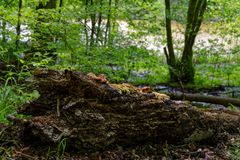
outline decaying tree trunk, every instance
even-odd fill
[[[202,95],[196,94],[180,93],[164,93],[171,97],[171,99],[178,100],[186,100],[200,102],[204,102],[208,103],[217,104],[223,105],[227,107],[230,105],[240,106],[240,99],[235,98],[221,97],[216,96]]]
[[[181,144],[195,142],[206,142],[215,144],[218,141],[226,137],[226,133],[231,134],[239,133],[240,121],[240,114],[229,111],[205,110],[199,110],[194,107],[184,103],[170,100],[168,96],[159,93],[153,92],[147,88],[140,89],[128,84],[110,84],[103,75],[97,76],[91,73],[87,75],[79,72],[65,71],[57,71],[45,69],[36,69],[33,83],[36,83],[40,96],[38,99],[20,108],[19,113],[32,116],[31,118],[21,119],[11,116],[7,118],[25,130],[21,135],[22,139],[27,139],[31,141],[38,139],[43,142],[52,143],[59,142],[61,139],[66,138],[69,146],[81,150],[93,151],[98,150],[103,150],[113,145],[130,146],[135,144],[156,143],[162,143]]]

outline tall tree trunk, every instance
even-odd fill
[[[94,7],[94,1],[92,0],[90,1],[91,7],[91,24],[92,24],[91,28],[90,43],[90,49],[94,46],[94,42],[95,42],[94,36],[96,33],[96,13]]]
[[[88,13],[87,15],[88,11],[88,0],[85,0],[85,12],[86,14],[84,18],[84,27],[86,40],[85,44],[86,52],[87,55],[89,47],[89,42],[88,27],[87,23]]]
[[[193,58],[193,47],[196,36],[199,30],[203,19],[203,15],[206,9],[207,4],[207,0],[190,0],[188,10],[187,24],[185,34],[185,41],[184,48],[181,61],[181,78],[182,82],[188,83],[189,82],[193,82],[194,80],[194,68],[192,60]]]
[[[108,9],[107,20],[105,34],[105,45],[109,45],[110,41],[111,37],[110,39],[111,35],[111,15],[112,7],[111,9],[112,5],[112,0],[109,0],[108,6],[109,8]]]
[[[170,80],[173,82],[180,82],[180,84],[185,83],[190,83],[194,81],[194,74],[195,74],[192,60],[193,58],[193,47],[196,36],[200,28],[203,19],[203,15],[206,9],[207,4],[207,0],[189,0],[189,3],[187,17],[187,22],[185,34],[184,48],[183,51],[181,61],[177,61],[174,52],[172,37],[171,24],[171,7],[170,0],[165,0],[166,23],[167,39],[167,48],[164,48],[164,52],[169,66]]]
[[[21,31],[21,14],[22,4],[22,0],[19,0],[18,9],[18,17],[16,31],[17,35],[16,36],[15,46],[16,44],[16,50],[18,50],[19,46],[20,37]]]
[[[177,81],[177,77],[175,69],[176,64],[176,60],[174,52],[172,36],[171,18],[171,7],[170,0],[165,0],[165,12],[166,26],[167,42],[167,48],[168,49],[164,48],[164,52],[167,60],[167,62],[169,66],[170,81]]]
[[[58,17],[58,23],[61,23],[61,16],[63,4],[63,0],[59,0],[59,4],[58,8],[59,6],[58,14],[59,12]],[[54,42],[57,43],[59,41],[60,37],[58,36],[56,36]]]
[[[2,21],[2,27],[1,25],[2,29],[2,42],[4,45],[7,41],[6,36],[6,22],[4,18]]]
[[[59,12],[60,13],[61,13],[63,5],[63,0],[60,0],[59,3],[59,9],[60,7]]]
[[[99,5],[100,5],[98,15],[98,23],[97,28],[96,39],[96,43],[98,43],[99,41],[103,41],[101,39],[102,35],[101,37],[102,32],[101,34],[102,17],[102,12],[103,0],[100,0]]]
[[[114,7],[112,7],[113,9],[112,26],[111,33],[112,33],[111,36],[111,41],[113,41],[113,34],[116,34],[118,31],[118,27],[117,20],[118,14],[117,13],[119,12],[117,12],[119,1],[120,0],[115,0]]]

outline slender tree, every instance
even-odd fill
[[[188,10],[187,24],[185,34],[185,43],[181,61],[182,61],[182,81],[191,82],[194,80],[194,68],[192,58],[193,60],[193,47],[196,36],[199,30],[203,19],[203,15],[206,9],[207,4],[207,0],[190,0]]]
[[[22,4],[22,0],[19,0],[18,7],[18,15],[17,24],[16,31],[17,35],[16,33],[16,39],[15,43],[16,47],[16,51],[19,47],[19,43],[21,31],[21,14]]]
[[[115,6],[113,6],[113,0],[97,0],[99,1],[93,0],[85,0],[84,2],[85,8],[85,12],[86,14],[84,18],[84,26],[86,41],[86,51],[96,46],[106,46],[112,41],[111,34],[112,30],[114,26],[111,24],[114,24],[112,19],[114,10],[114,7],[117,7],[118,1],[118,0],[115,1]],[[88,26],[87,22],[90,21],[92,25]],[[103,24],[105,24],[105,27],[103,27]],[[102,22],[106,21],[106,23]]]
[[[189,0],[187,16],[187,23],[185,32],[185,36],[184,47],[181,59],[177,60],[175,57],[172,38],[171,16],[171,12],[170,8],[171,8],[170,0],[165,0],[166,23],[167,41],[167,48],[164,48],[164,52],[166,56],[167,62],[169,66],[170,78],[170,80],[174,82],[178,82],[180,81],[184,83],[189,83],[194,81],[194,75],[195,71],[193,63],[193,47],[196,36],[200,28],[203,18],[203,16],[207,6],[207,0]]]
[[[111,35],[111,22],[112,8],[112,0],[109,0],[108,3],[108,7],[107,20],[105,34],[105,45],[109,44]]]
[[[96,43],[97,43],[102,40],[101,39],[100,37],[103,37],[101,35],[102,33],[101,32],[102,18],[102,13],[103,15],[102,10],[103,4],[103,0],[99,0],[99,6],[98,21],[97,29],[96,38]]]
[[[7,40],[6,37],[6,26],[7,24],[5,20],[3,18],[2,23],[2,27],[1,25],[2,31],[2,43],[5,44]]]
[[[113,11],[112,26],[112,31],[111,29],[112,33],[114,33],[118,32],[117,19],[118,15],[117,12],[119,5],[119,0],[115,0],[114,7],[113,6]]]
[[[63,0],[60,0],[59,3],[59,13],[61,13],[63,5]]]
[[[95,40],[94,37],[96,33],[96,14],[94,6],[95,8],[94,4],[95,6],[94,0],[90,0],[91,10],[91,15],[90,13],[91,21],[91,28],[90,43],[90,47],[91,49],[94,45]]]
[[[170,0],[165,0],[165,8],[166,6],[165,13],[166,25],[167,41],[167,48],[168,49],[164,48],[164,51],[167,61],[168,64],[170,69],[169,68],[170,75],[171,80],[173,80],[177,79],[174,69],[176,65],[176,60],[174,52],[172,36],[171,18],[171,9]]]
[[[86,42],[85,43],[86,53],[88,53],[89,45],[89,41],[88,26],[87,22],[89,21],[87,21],[88,17],[88,0],[85,0],[85,14],[86,14],[84,18],[84,24],[85,36]]]

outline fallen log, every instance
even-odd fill
[[[19,113],[33,116],[30,118],[21,119],[11,116],[8,119],[14,123],[14,128],[17,126],[22,129],[18,129],[16,135],[20,136],[22,140],[29,142],[38,141],[51,144],[57,143],[63,139],[67,139],[69,147],[72,147],[81,151],[89,151],[104,150],[109,147],[117,146],[130,146],[138,144],[153,143],[157,144],[162,143],[178,144],[193,143],[209,143],[214,146],[219,142],[227,140],[229,134],[238,134],[240,125],[240,113],[230,111],[208,110],[200,110],[195,107],[183,102],[173,101],[167,95],[147,90],[146,88],[140,89],[129,84],[112,84],[108,82],[105,76],[97,76],[93,74],[84,74],[79,72],[65,71],[59,71],[44,69],[37,69],[35,73],[33,81],[41,96],[36,100],[19,108]],[[21,134],[18,130],[24,130]]]
[[[227,106],[232,105],[240,107],[240,99],[226,97],[222,97],[206,95],[193,94],[185,93],[176,93],[162,92],[165,94],[171,97],[171,99],[176,100],[186,100],[200,102],[204,102],[208,103],[217,104],[223,105],[227,107]]]

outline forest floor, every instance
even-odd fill
[[[100,151],[92,152],[79,152],[76,150],[62,146],[57,145],[53,146],[47,144],[30,142],[26,143],[21,143],[12,140],[5,144],[6,145],[1,145],[1,150],[0,154],[3,159],[13,159],[20,160],[24,159],[31,160],[46,159],[53,160],[57,159],[68,160],[187,160],[224,160],[237,159],[240,157],[234,156],[231,152],[231,148],[233,148],[233,144],[237,137],[232,137],[232,142],[221,141],[218,145],[206,144],[205,145],[196,143],[195,144],[177,145],[172,145],[167,143],[163,144],[137,144],[133,146],[117,146]]]
[[[182,144],[172,144],[167,141],[159,144],[157,138],[155,143],[153,142],[146,142],[144,141],[138,144],[132,145],[113,145],[107,148],[101,150],[95,151],[79,151],[79,149],[73,148],[68,146],[67,141],[63,140],[55,144],[42,142],[38,137],[32,138],[28,137],[24,137],[20,134],[26,134],[27,130],[23,131],[22,127],[13,126],[9,131],[9,126],[6,126],[0,123],[0,131],[1,129],[0,140],[1,143],[0,148],[0,154],[2,159],[29,160],[36,160],[43,159],[56,160],[60,159],[65,160],[187,160],[223,160],[238,159],[239,153],[239,141],[240,136],[236,134],[233,135],[226,133],[222,135],[221,140],[216,143],[209,141],[203,141],[194,143]],[[55,121],[56,119],[54,117],[48,121]],[[15,138],[18,131],[18,138]],[[42,121],[47,121],[43,117]]]

